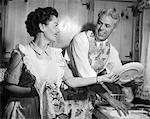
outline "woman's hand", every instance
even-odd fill
[[[99,76],[98,78],[98,82],[111,82],[109,83],[113,82],[117,82],[120,78],[120,76],[119,75],[107,74],[108,75]]]

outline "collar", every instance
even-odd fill
[[[49,45],[46,46],[46,48],[42,49],[37,46],[37,44],[35,44],[32,40],[29,44],[34,51],[39,55],[43,55],[41,54],[46,53],[48,56],[47,51]]]
[[[108,39],[107,39],[103,41],[96,41],[97,46],[99,47],[101,45],[103,47],[104,47],[109,43],[110,43]]]
[[[96,36],[95,38],[93,31],[89,30],[87,31],[85,31],[86,36],[91,39],[91,38],[96,41],[96,45],[97,45],[98,48],[99,46],[103,48],[104,48],[110,44],[110,41],[107,39],[103,41],[97,41],[96,40]]]

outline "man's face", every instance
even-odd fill
[[[117,21],[111,18],[111,16],[102,15],[101,18],[99,18],[96,25],[95,34],[97,40],[99,41],[103,41],[107,39],[110,35],[115,27],[115,25]]]

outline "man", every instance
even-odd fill
[[[120,18],[119,13],[115,10],[117,9],[109,9],[105,10],[99,11],[97,23],[94,32],[89,30],[87,31],[82,32],[78,34],[74,37],[66,51],[65,57],[68,62],[69,67],[71,68],[74,75],[74,76],[89,77],[94,77],[103,74],[108,74],[111,76],[116,70],[117,69],[122,66],[119,56],[118,51],[113,47],[108,39],[108,38],[117,26],[120,20]],[[119,115],[121,115],[120,110],[126,115],[127,114],[127,110],[125,109],[125,105],[119,101],[113,98],[106,92],[101,95],[109,102],[109,104],[112,106],[118,111]],[[104,83],[102,86],[110,93],[116,93],[121,92],[120,87],[113,84]],[[91,87],[87,89],[91,90],[94,90],[99,89],[100,83],[99,86]],[[101,94],[101,92],[96,91],[96,93]],[[104,87],[109,87],[107,88]],[[114,87],[116,88],[111,88]]]
[[[82,32],[76,35],[73,39],[70,45],[67,50],[68,55],[70,60],[69,64],[74,68],[74,75],[85,77],[91,77],[95,76],[105,69],[107,73],[112,73],[118,68],[122,65],[119,57],[118,52],[110,43],[108,39],[107,39],[116,27],[120,20],[120,19],[119,15],[115,9],[107,9],[109,10],[104,10],[99,13],[98,16],[98,20],[96,25],[95,32],[89,31]]]

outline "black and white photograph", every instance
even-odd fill
[[[0,0],[0,119],[150,119],[150,0]]]

